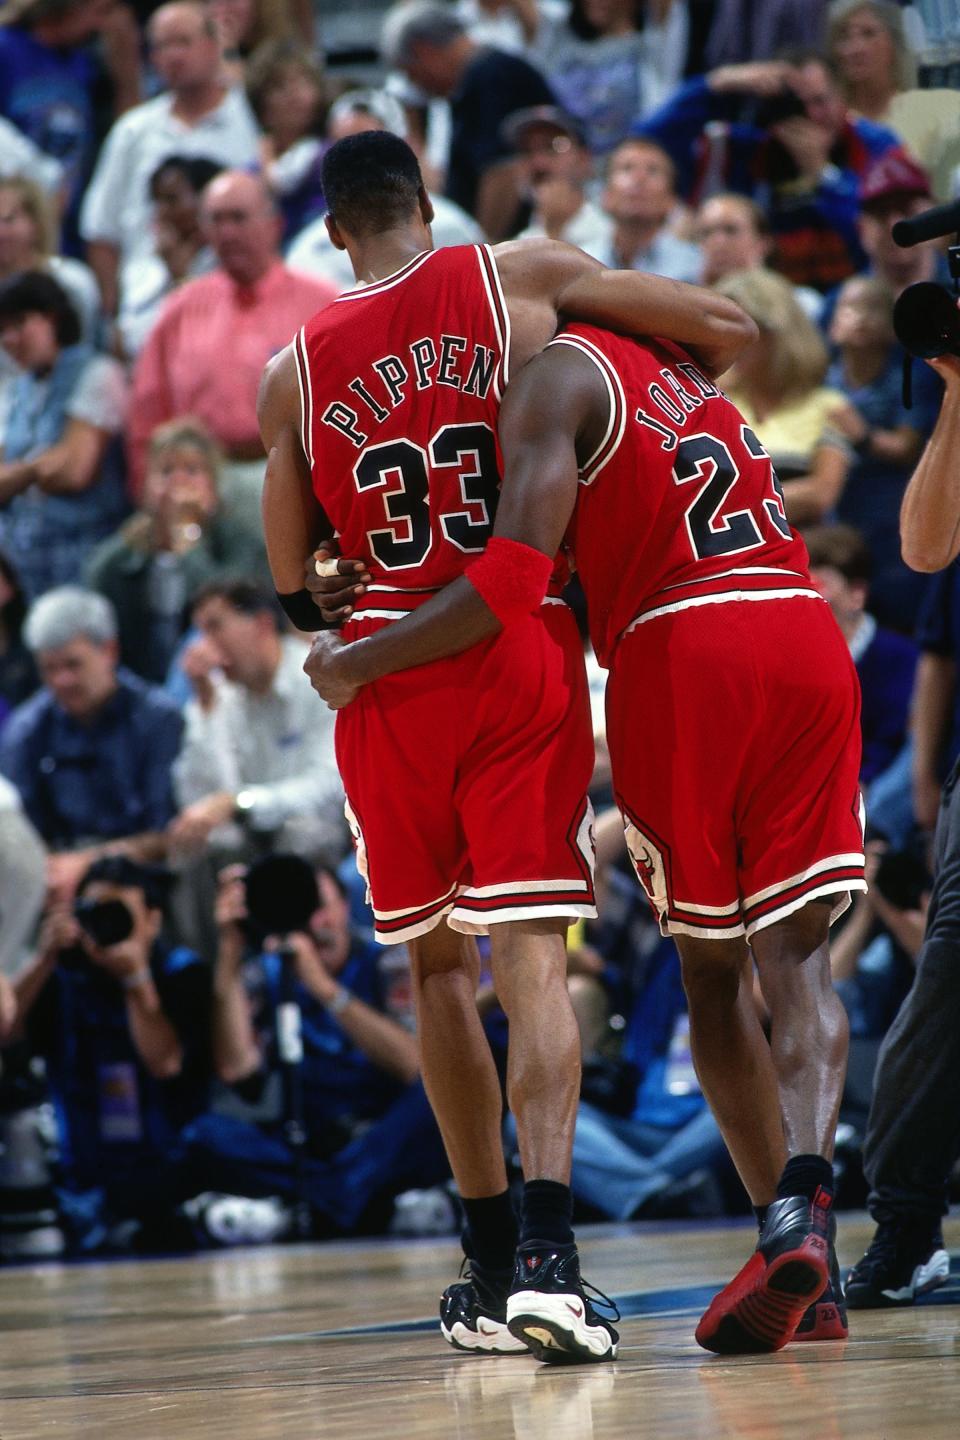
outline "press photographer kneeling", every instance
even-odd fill
[[[170,1177],[179,1130],[206,1107],[210,1072],[210,968],[192,951],[171,945],[161,936],[167,875],[118,855],[97,860],[82,878],[75,907],[52,906],[45,915],[36,956],[13,978],[19,1013],[12,1037],[43,1058],[57,1119],[60,1155],[57,1190],[64,1229],[76,1250],[112,1247],[140,1227],[148,1245],[156,1244],[174,1203]]]
[[[323,865],[314,870],[296,855],[271,855],[249,869],[236,865],[221,873],[216,914],[219,936],[214,989],[214,1052],[217,1074],[234,1092],[232,1106],[218,1099],[214,1110],[185,1131],[186,1189],[202,1195],[192,1206],[204,1238],[226,1243],[378,1229],[388,1219],[394,1195],[410,1187],[437,1184],[449,1174],[438,1131],[420,1081],[417,1039],[398,1019],[395,990],[405,977],[389,973],[384,950],[351,930],[346,896],[336,875]],[[265,1204],[242,1204],[239,1196]]]

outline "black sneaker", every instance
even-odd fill
[[[820,1189],[812,1201],[800,1196],[780,1198],[769,1205],[757,1249],[734,1279],[714,1298],[695,1330],[695,1338],[702,1347],[721,1354],[759,1353],[779,1350],[792,1339],[808,1307],[819,1299],[829,1282],[830,1197]]]
[[[846,1301],[851,1309],[862,1309],[912,1305],[918,1296],[943,1285],[949,1277],[949,1256],[944,1248],[941,1225],[905,1218],[880,1222],[867,1252],[848,1274],[845,1287]]]
[[[836,1217],[831,1213],[828,1233],[830,1278],[827,1287],[819,1297],[804,1313],[793,1337],[794,1341],[811,1341],[844,1340],[848,1337],[848,1323],[846,1306],[840,1279],[838,1260],[836,1250]]]
[[[472,1260],[466,1259],[461,1269],[461,1279],[445,1289],[440,1300],[441,1332],[449,1344],[456,1348],[473,1353],[500,1355],[526,1353],[528,1348],[524,1341],[515,1337],[507,1328],[506,1307],[514,1272],[485,1269]]]
[[[534,1241],[518,1247],[512,1287],[507,1302],[507,1322],[510,1333],[522,1341],[538,1360],[552,1364],[599,1362],[616,1359],[619,1335],[612,1325],[598,1314],[588,1298],[580,1274],[576,1244],[555,1246]],[[611,1310],[613,1319],[620,1319],[616,1305],[600,1292],[593,1292]]]

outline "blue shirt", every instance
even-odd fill
[[[117,673],[117,689],[89,724],[83,725],[62,710],[45,688],[13,712],[0,739],[0,769],[20,791],[26,813],[48,845],[56,850],[77,847],[93,839],[107,840],[165,828],[176,812],[170,772],[180,744],[183,725],[181,712],[161,691],[121,668]]]
[[[868,783],[889,766],[900,752],[906,740],[909,712],[918,655],[916,646],[908,637],[877,627],[861,655],[854,656],[861,687],[861,720],[863,743],[861,781]]]
[[[341,1123],[345,1137],[357,1123],[379,1118],[403,1089],[402,1082],[379,1066],[352,1040],[341,1024],[313,994],[296,979],[293,992],[301,1013],[301,1029],[304,1055],[302,1073],[308,1132],[316,1137],[334,1121]],[[382,946],[354,937],[346,964],[335,978],[355,996],[384,1015],[388,1011],[386,978],[382,964],[385,952]],[[260,957],[249,988],[258,1011],[255,1023],[271,1069],[276,1063],[275,1008],[280,996],[281,962],[277,955],[267,952]]]
[[[167,1080],[156,1079],[145,1067],[131,1038],[124,994],[119,983],[77,951],[63,956],[28,1018],[29,1039],[46,1058],[50,1086],[57,1115],[61,1147],[61,1166],[70,1189],[103,1188],[117,1196],[139,1191],[153,1183],[159,1161],[171,1155],[179,1130],[206,1108],[210,1077],[210,969],[193,951],[157,941],[151,955],[151,969],[163,1009],[184,1051],[180,1074]]]
[[[88,177],[94,150],[94,92],[96,73],[91,55],[83,48],[55,49],[37,40],[28,29],[14,25],[0,27],[0,112],[45,152],[64,165],[69,205],[73,208]]]
[[[904,569],[900,554],[899,519],[901,501],[913,467],[896,465],[867,454],[855,459],[836,510],[837,519],[858,529],[868,542],[874,564],[874,589],[883,584],[883,572],[891,567]],[[830,367],[825,383],[844,392],[871,429],[893,430],[907,424],[926,438],[934,424],[939,406],[941,387],[935,372],[925,365],[915,366],[912,409],[907,409],[902,401],[903,353],[899,346],[892,346],[884,370],[868,384],[854,387],[845,382],[842,362],[838,357]]]
[[[955,562],[946,569],[929,577],[926,591],[917,621],[916,640],[921,651],[947,658],[960,665],[960,565]],[[960,754],[960,683],[955,688],[950,732],[940,768],[941,775],[945,775]]]

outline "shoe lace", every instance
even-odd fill
[[[581,1285],[585,1292],[589,1292],[590,1303],[596,1308],[601,1308],[609,1311],[610,1318],[614,1321],[620,1321],[621,1313],[615,1301],[597,1287],[581,1278]]]

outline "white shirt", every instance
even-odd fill
[[[161,162],[173,154],[209,159],[230,168],[244,168],[258,163],[258,127],[242,91],[230,90],[219,105],[193,124],[186,124],[173,113],[174,97],[167,92],[130,110],[114,123],[107,137],[82,204],[79,227],[85,240],[111,243],[119,248],[123,259],[154,252],[149,180]]]
[[[338,251],[330,240],[323,216],[307,225],[293,240],[285,256],[286,262],[291,269],[329,280],[343,290],[351,289],[356,283],[350,260],[345,251]],[[435,249],[455,245],[479,243],[484,238],[475,221],[455,203],[441,196],[431,195],[435,216],[431,226]]]
[[[611,251],[613,226],[609,217],[593,201],[585,200],[581,207],[564,227],[558,238],[567,243],[579,248],[592,257],[608,264]],[[542,237],[546,233],[534,214],[531,223],[517,238],[521,239]]]
[[[262,696],[223,678],[215,679],[216,698],[210,710],[204,711],[194,699],[185,708],[185,736],[173,770],[174,791],[181,808],[215,792],[249,792],[248,821],[254,830],[274,830],[295,816],[328,823],[331,846],[339,849],[343,833],[343,790],[335,760],[334,743],[335,714],[320,702],[302,668],[307,651],[306,643],[286,635],[281,640],[281,658],[270,690]]]

